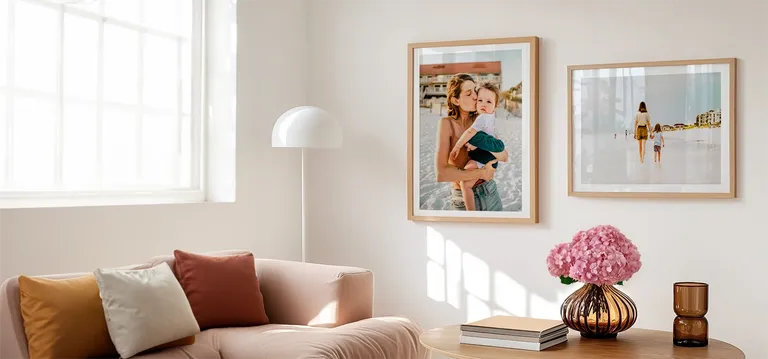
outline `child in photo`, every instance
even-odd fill
[[[461,148],[467,146],[470,160],[463,169],[475,169],[484,167],[487,163],[498,158],[504,150],[504,143],[495,136],[495,111],[500,101],[500,91],[494,84],[487,82],[481,84],[477,90],[477,109],[478,115],[471,127],[466,130],[458,140],[450,154],[450,158],[455,160]],[[466,210],[475,210],[475,203],[472,188],[479,181],[473,180],[460,182]],[[493,163],[492,167],[497,168],[498,163]]]
[[[664,147],[664,139],[661,126],[658,122],[654,128],[651,137],[654,142],[654,163],[660,163],[661,159],[661,148]]]

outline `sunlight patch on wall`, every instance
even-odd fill
[[[445,259],[445,241],[442,235],[431,227],[427,227],[427,257],[428,257],[426,269],[427,273],[427,296],[435,301],[444,302],[446,298],[445,291],[446,275],[444,267]]]
[[[446,259],[446,280],[447,302],[455,308],[460,310],[463,293],[462,283],[462,250],[453,242],[449,240],[446,243],[446,251],[445,255]]]
[[[431,227],[427,227],[427,257],[432,261],[441,266],[445,264],[445,240],[442,234],[437,231]]]
[[[493,286],[494,296],[493,300],[496,305],[513,315],[518,316],[527,316],[527,290],[521,285],[504,273],[495,270],[494,275],[494,281]]]
[[[479,319],[493,315],[531,316],[531,306],[527,289],[502,271],[495,270],[492,278],[489,265],[482,259],[472,254],[464,252],[458,245],[431,226],[426,226],[426,247],[427,259],[426,264],[427,296],[434,301],[447,303],[457,309],[461,309],[463,304],[466,308],[467,320]],[[545,315],[555,308],[554,314],[559,313],[557,303],[551,303],[538,296],[530,295],[538,299],[537,310]]]
[[[467,302],[467,316],[466,321],[474,321],[482,319],[491,316],[491,309],[487,303],[471,294],[468,294],[466,298]]]
[[[530,294],[530,312],[528,316],[535,318],[552,319],[561,319],[559,313],[561,302],[552,302],[545,299],[535,294]]]
[[[443,302],[445,301],[445,272],[442,266],[430,259],[427,263],[427,293],[428,297],[436,301]]]
[[[484,261],[473,255],[468,253],[464,253],[463,256],[464,281],[465,285],[464,286],[467,292],[484,301],[488,301],[490,298],[490,280],[489,267]]]
[[[512,315],[512,314],[503,310],[495,309],[492,311],[492,315],[495,316],[499,315],[508,316]]]

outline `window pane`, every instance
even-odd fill
[[[193,0],[144,0],[144,22],[148,27],[174,33],[179,33],[181,29],[180,19],[181,11],[181,2],[190,2]]]
[[[106,16],[131,22],[138,23],[139,21],[139,12],[140,0],[104,0],[105,6],[105,12]]]
[[[0,92],[0,188],[6,187],[6,180],[7,151],[6,149],[7,145],[6,138],[7,134],[6,130],[7,126],[6,100],[6,96]]]
[[[175,41],[151,35],[146,35],[144,42],[144,76],[143,81],[144,85],[143,96],[144,105],[151,107],[174,109],[178,108],[178,95],[179,87],[178,76],[179,68],[177,42]]]
[[[102,124],[103,137],[102,138],[102,160],[103,182],[106,187],[118,187],[122,185],[128,185],[136,183],[137,148],[136,127],[136,120],[137,118],[135,113],[117,109],[105,108]]]
[[[192,183],[192,155],[191,151],[192,147],[191,120],[190,116],[184,116],[181,121],[180,146],[181,153],[180,154],[180,187],[191,187]]]
[[[175,175],[178,170],[178,153],[177,148],[178,138],[177,119],[173,116],[145,115],[142,125],[142,183],[149,185],[164,185],[168,186],[175,185],[177,181]]]
[[[21,1],[15,1],[16,12],[15,23],[15,38],[14,42],[15,48],[15,84],[19,87],[50,92],[55,92],[57,83],[56,73],[57,55],[57,32],[58,16],[56,11],[48,8]]]
[[[65,4],[66,7],[79,10],[84,11],[95,14],[101,14],[101,7],[102,1],[92,0],[94,1],[86,1],[78,2],[70,4]]]
[[[109,101],[134,104],[137,103],[138,72],[138,32],[112,25],[105,25],[104,44],[104,100]]]
[[[8,5],[8,0],[0,0],[0,86],[6,85],[7,59],[8,54],[7,43],[7,39],[8,19],[7,15]]]
[[[33,189],[50,188],[54,182],[55,158],[54,154],[55,144],[54,132],[56,107],[53,101],[43,100],[25,97],[15,97],[14,102],[13,133],[13,178],[14,186],[23,189]]]
[[[65,103],[64,107],[63,130],[63,171],[62,176],[63,184],[66,189],[92,189],[97,183],[97,126],[97,116],[95,106],[76,103]]]
[[[97,91],[98,44],[99,32],[98,23],[93,20],[66,14],[64,20],[64,57],[63,61],[64,69],[64,96],[95,100]]]
[[[182,59],[181,77],[182,87],[181,93],[182,97],[182,106],[181,111],[185,114],[191,114],[191,107],[192,87],[191,80],[192,76],[191,59],[192,58],[191,49],[188,41],[185,41],[182,47],[181,55]]]
[[[195,2],[200,0],[181,0],[180,3],[181,3],[180,30],[181,35],[188,39],[190,39],[192,35],[194,18],[193,13],[193,7]]]

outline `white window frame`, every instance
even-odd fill
[[[235,45],[236,27],[230,26],[235,23],[236,0],[189,0],[194,2],[193,15],[193,26],[191,71],[201,76],[191,76],[192,97],[191,104],[191,188],[134,188],[123,191],[0,191],[0,208],[22,208],[124,205],[215,202],[234,202],[235,158],[234,147],[235,111],[233,98],[235,94]],[[61,144],[62,111],[63,103],[62,78],[64,14],[71,14],[98,21],[99,26],[98,113],[97,128],[101,129],[103,101],[104,23],[110,23],[140,31],[139,54],[143,53],[143,37],[148,34],[175,39],[180,54],[182,46],[177,35],[110,18],[104,15],[103,6],[100,14],[45,0],[15,0],[29,2],[58,10],[59,43],[58,86],[56,97],[58,112],[56,127],[56,181],[60,180],[62,171]],[[10,119],[13,109],[11,98],[15,94],[40,95],[14,89],[13,70],[13,56],[9,56],[7,68],[0,71],[7,71],[6,88],[6,115]],[[9,1],[8,17],[8,49],[13,47],[14,0]],[[12,158],[12,124],[9,120],[5,142],[7,158]],[[184,116],[181,112],[181,84],[178,84],[178,122]],[[142,106],[142,87],[140,82],[138,88],[139,113],[146,111]],[[6,176],[11,176],[12,164],[9,159],[6,164]],[[98,167],[101,172],[101,153],[98,153]],[[224,73],[216,67],[228,66]],[[141,168],[140,155],[137,159],[137,167]],[[140,61],[139,80],[143,76]],[[99,129],[98,134],[100,144],[102,135]]]

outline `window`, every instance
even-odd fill
[[[204,116],[204,87],[206,80],[204,44],[203,12],[207,10],[202,0],[0,0],[0,199],[5,207],[97,204],[192,202],[205,200],[206,156],[204,145],[208,128]]]

